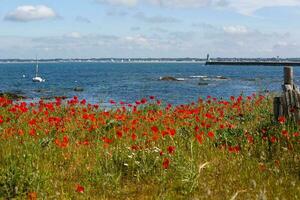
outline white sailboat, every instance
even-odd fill
[[[38,60],[36,58],[36,72],[35,77],[32,78],[32,81],[35,82],[45,82],[45,79],[41,78],[43,77],[38,76],[38,68],[39,68],[38,64]]]

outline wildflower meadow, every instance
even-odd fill
[[[67,100],[57,98],[52,101],[27,102],[15,101],[0,96],[0,199],[233,199],[300,199],[300,131],[298,125],[282,117],[277,120],[273,118],[272,95],[255,95],[232,97],[227,100],[214,98],[209,96],[185,105],[171,105],[152,96],[139,100],[132,104],[110,100],[111,107],[107,110],[96,104],[91,104],[77,97]]]

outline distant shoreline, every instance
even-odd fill
[[[205,61],[129,61],[131,62],[126,61],[120,62],[122,61],[113,61],[115,62],[107,61],[73,61],[69,60],[71,61],[37,61],[40,63],[107,63],[124,64],[133,64],[154,63],[198,63],[205,64]],[[34,61],[14,61],[10,62],[4,61],[0,61],[0,64],[33,64],[36,62]]]
[[[42,59],[38,59],[38,63],[118,63],[116,64],[123,63],[129,64],[132,63],[191,63],[199,63],[209,65],[254,65],[275,66],[273,65],[279,66],[283,65],[300,66],[300,58],[208,58],[210,57],[204,58],[194,58],[190,57],[174,58],[116,58],[110,57],[112,58],[64,58]],[[37,61],[34,59],[23,59],[13,58],[11,59],[0,59],[0,64],[8,64],[13,63],[11,64],[26,63],[34,63]]]

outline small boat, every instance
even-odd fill
[[[43,77],[38,76],[38,68],[39,68],[38,64],[38,60],[36,58],[36,72],[35,77],[32,78],[32,81],[35,82],[45,82],[45,79],[41,78]]]

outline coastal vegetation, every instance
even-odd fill
[[[55,101],[43,101],[28,103],[10,100],[5,97],[0,97],[0,199],[160,199],[300,199],[300,133],[299,126],[283,117],[274,120],[272,108],[272,96],[253,95],[233,97],[227,100],[210,97],[201,98],[196,102],[176,106],[165,103],[153,96],[139,100],[132,104],[110,100],[111,109],[106,110],[97,104],[89,104],[85,99],[81,100],[76,97],[66,100],[57,97]]]

